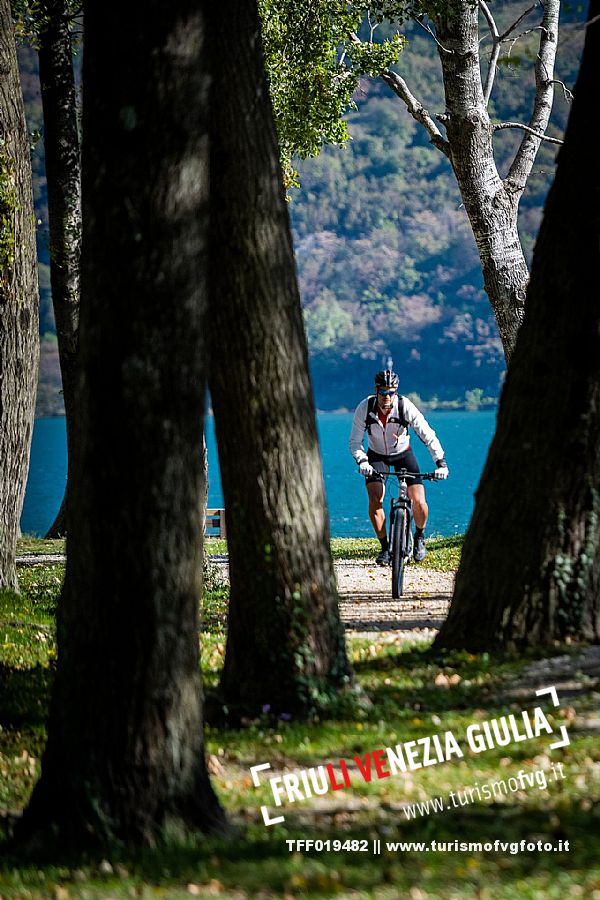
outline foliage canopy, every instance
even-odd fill
[[[373,31],[383,19],[384,7],[393,6],[400,12],[401,4],[349,2],[342,0],[317,0],[307,5],[291,0],[259,0],[266,63],[276,124],[279,136],[286,187],[298,186],[298,176],[292,164],[292,155],[304,159],[318,154],[324,144],[343,144],[348,138],[347,126],[342,117],[347,110],[356,108],[352,98],[361,74],[377,75],[395,62],[405,43],[404,38],[398,33],[379,43],[373,41]],[[353,42],[351,36],[359,31],[364,20],[372,14],[369,40]]]

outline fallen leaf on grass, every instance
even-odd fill
[[[461,680],[461,676],[457,673],[455,673],[450,676],[445,675],[442,671],[436,677],[434,682],[435,686],[443,688],[448,688],[455,685],[459,684]]]
[[[219,760],[218,757],[211,753],[208,758],[207,763],[207,767],[210,774],[215,776],[220,777],[224,775],[224,769]]]

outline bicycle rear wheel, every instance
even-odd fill
[[[404,571],[406,559],[406,538],[408,523],[407,521],[408,517],[407,511],[405,509],[396,513],[393,532],[392,543],[392,597],[395,599],[401,598],[403,591],[403,587]]]

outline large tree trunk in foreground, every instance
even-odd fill
[[[548,197],[542,226],[535,250],[525,317],[501,400],[497,430],[478,492],[475,511],[467,536],[449,616],[435,644],[473,650],[526,648],[565,639],[600,639],[600,307],[596,285],[600,262],[600,170],[597,163],[597,148],[589,133],[589,110],[596,104],[598,56],[600,52],[600,0],[592,2],[583,58],[564,146],[560,151],[555,181]]]
[[[26,484],[33,425],[39,354],[37,272],[29,140],[24,114],[9,0],[0,0],[0,587],[17,588],[15,561],[16,543]]]
[[[486,291],[494,312],[507,361],[511,358],[523,316],[526,290],[529,276],[517,228],[518,206],[541,139],[526,135],[507,179],[503,182],[497,170],[492,143],[493,133],[481,79],[478,23],[479,9],[477,4],[460,0],[446,16],[436,16],[436,31],[446,99],[446,126],[449,156],[479,251]],[[552,86],[554,55],[557,39],[559,2],[545,2],[543,26],[546,30],[542,41],[543,73],[544,85],[539,85],[539,114],[535,119],[536,127],[542,134],[548,123],[552,105]]]
[[[329,530],[299,294],[275,131],[260,47],[260,33],[256,4],[228,0],[218,8],[219,32],[213,50],[221,64],[213,86],[211,130],[211,367],[209,380],[215,416],[227,518],[231,586],[226,657],[220,688],[227,707],[255,714],[268,705],[273,712],[304,713],[313,705],[318,694],[331,692],[349,677],[329,544]]]
[[[209,781],[204,761],[198,643],[198,607],[201,591],[202,549],[202,418],[205,384],[205,334],[208,189],[207,84],[205,5],[192,0],[133,2],[119,9],[119,27],[98,0],[86,6],[86,47],[84,64],[83,239],[80,344],[81,364],[68,521],[68,562],[58,621],[59,660],[41,776],[20,828],[22,838],[50,827],[67,844],[120,838],[132,843],[152,842],[168,822],[210,830],[222,826],[223,816]]]
[[[43,6],[43,15],[48,27],[40,33],[39,60],[40,81],[43,110],[45,165],[48,189],[48,207],[50,242],[50,275],[65,407],[68,459],[71,459],[75,410],[76,350],[79,311],[81,226],[81,179],[76,90],[73,69],[71,37],[66,0],[48,0]],[[64,535],[66,528],[66,498],[69,490],[67,476],[67,490],[56,519],[46,537],[58,537]]]

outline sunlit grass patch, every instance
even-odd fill
[[[9,591],[0,591],[0,664],[14,670],[27,670],[37,666],[45,666],[56,658],[55,628],[53,616],[60,587],[60,580],[56,583],[54,574],[46,573],[42,575],[38,573],[39,581],[30,581],[31,592],[24,588],[20,594]]]
[[[229,591],[227,586],[222,586],[210,591],[205,591],[201,605],[201,631],[205,634],[209,634],[217,638],[225,635],[227,622]]]
[[[464,537],[464,535],[446,538],[427,538],[428,555],[422,563],[409,563],[418,567],[444,571],[453,571],[458,568]],[[380,550],[380,546],[377,540],[369,538],[333,538],[331,542],[332,555],[335,561],[344,559],[373,561]]]
[[[228,551],[227,546],[227,541],[221,538],[205,537],[204,542],[204,551],[209,555],[219,556],[226,555]]]
[[[17,555],[56,555],[65,553],[66,542],[64,538],[58,539],[52,539],[38,538],[24,534],[17,542]]]
[[[23,612],[40,621],[53,621],[64,578],[65,567],[61,564],[49,564],[18,567],[18,577],[20,592],[20,599],[16,600],[17,608],[21,608]]]
[[[425,567],[445,571],[457,568],[464,539],[463,535],[444,538],[428,538],[427,543],[429,552],[427,558],[421,565]],[[373,538],[332,538],[331,543],[332,556],[335,560],[342,559],[371,560],[379,553],[379,543]],[[18,554],[52,555],[65,552],[65,540],[49,540],[25,537],[18,540]],[[222,556],[228,553],[227,541],[221,538],[207,537],[204,541],[205,552],[210,556]]]
[[[464,541],[464,535],[458,535],[456,536],[441,538],[432,538],[427,540],[428,554],[425,560],[421,563],[417,565],[427,568],[435,569],[441,571],[455,571],[458,567]]]

